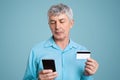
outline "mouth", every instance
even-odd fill
[[[54,33],[59,35],[63,33],[64,32],[59,32],[57,31]]]

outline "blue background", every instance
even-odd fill
[[[75,23],[71,31],[71,38],[76,42],[87,47],[88,49],[92,51],[92,57],[98,61],[99,63],[99,69],[95,75],[94,76],[95,80],[120,80],[119,74],[120,68],[119,60],[120,56],[119,50],[120,50],[120,19],[120,0],[0,0],[0,80],[22,80],[25,70],[28,57],[29,54],[32,47],[36,44],[42,41],[47,39],[51,36],[51,32],[50,32],[47,20],[47,11],[52,4],[63,3],[64,3],[70,6],[73,10]]]

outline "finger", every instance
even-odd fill
[[[47,76],[44,74],[52,73],[52,70],[48,70],[50,69],[46,70],[43,70],[39,72],[39,78],[41,79],[43,79]]]
[[[57,77],[57,72],[52,72],[54,73],[46,74],[46,78],[47,80],[50,79],[55,79],[53,78]]]
[[[85,73],[87,73],[87,75],[93,75],[94,73],[94,71],[88,68],[85,68]]]
[[[57,72],[51,72],[53,73],[44,74],[40,75],[40,79],[46,80],[50,80],[55,78],[56,76],[57,78]]]
[[[95,63],[93,64],[98,65],[97,61],[91,58],[88,58],[87,61],[88,62]]]
[[[94,67],[95,67],[95,63],[89,62],[84,63],[86,64],[86,67],[88,65]]]
[[[53,72],[51,73],[45,74],[47,78],[48,77],[57,75],[57,72]]]
[[[86,64],[86,65],[90,65],[94,67],[97,67],[98,65],[98,63],[94,60],[92,58],[88,58]]]
[[[86,63],[85,67],[90,69],[96,71],[98,67],[98,64],[90,62],[86,62]]]
[[[50,80],[55,78],[56,76],[57,78],[57,72],[53,72],[52,70],[42,70],[41,72],[40,70],[39,77],[40,79],[45,80]]]
[[[95,60],[91,58],[89,58],[88,57],[87,62],[95,62]]]
[[[94,67],[89,65],[86,65],[85,68],[87,68],[93,71],[94,69]]]
[[[41,74],[45,74],[53,72],[52,70],[48,69],[40,71]]]

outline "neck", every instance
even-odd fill
[[[58,40],[54,39],[56,44],[63,50],[64,50],[69,43],[69,38],[69,37],[62,40]]]

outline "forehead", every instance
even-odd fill
[[[55,15],[57,16],[51,15],[49,15],[49,20],[53,20],[62,19],[68,19],[67,15],[65,14],[61,14],[59,15]]]

